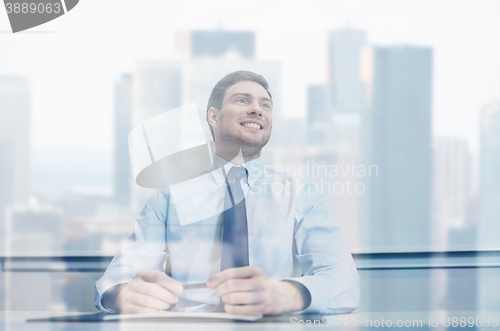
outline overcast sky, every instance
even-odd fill
[[[500,0],[462,1],[417,0],[317,1],[184,1],[144,0],[140,1],[108,0],[82,0],[71,12],[51,22],[20,34],[11,34],[6,12],[0,7],[0,67],[0,75],[14,74],[28,76],[33,87],[33,146],[64,145],[112,149],[113,82],[123,71],[133,71],[135,60],[150,58],[172,58],[175,31],[198,29],[252,30],[256,32],[257,59],[282,61],[283,112],[292,117],[304,117],[306,108],[306,85],[326,81],[326,40],[328,31],[348,25],[366,31],[369,43],[375,45],[405,44],[434,47],[434,70],[433,129],[435,133],[460,136],[469,139],[475,151],[478,141],[479,111],[483,105],[500,98]]]

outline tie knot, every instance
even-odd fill
[[[245,167],[239,167],[233,166],[229,171],[227,175],[228,181],[232,181],[235,177],[236,178],[239,180],[247,176],[247,171]]]

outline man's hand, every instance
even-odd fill
[[[165,310],[178,301],[177,295],[183,291],[183,286],[181,282],[175,280],[162,272],[153,270],[143,269],[138,271],[134,279],[126,284],[117,285],[104,293],[102,300],[103,307],[120,311],[122,313],[157,313],[161,310]]]
[[[209,278],[206,283],[208,287],[215,290],[225,304],[225,310],[227,313],[244,315],[271,315],[302,310],[306,306],[303,296],[297,287],[288,282],[274,280],[257,267],[243,267],[227,269],[218,273]]]

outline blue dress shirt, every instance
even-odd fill
[[[257,158],[242,164],[248,171],[248,178],[241,184],[245,195],[248,224],[249,265],[260,267],[272,279],[296,281],[305,286],[311,295],[311,302],[303,312],[315,312],[326,315],[353,311],[359,304],[359,277],[350,252],[332,213],[323,200],[316,187],[286,174],[262,167],[261,159]],[[165,257],[169,255],[172,277],[187,284],[194,283],[204,283],[211,276],[220,271],[222,228],[222,218],[220,213],[207,217],[207,206],[198,198],[173,200],[173,188],[158,189],[148,201],[134,224],[133,232],[128,242],[114,258],[104,274],[96,283],[95,306],[103,312],[112,312],[101,305],[102,294],[113,286],[131,281],[140,269],[162,270]],[[184,290],[180,295],[174,311],[199,312],[215,311],[221,299],[213,290],[207,289]],[[224,177],[222,171],[212,171],[209,178],[220,196],[224,196]],[[227,173],[233,165],[228,162],[224,167]],[[192,210],[189,217],[185,216],[185,210]],[[220,202],[210,202],[210,208]],[[178,209],[184,212],[176,212],[176,204]]]

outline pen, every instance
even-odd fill
[[[184,290],[199,289],[204,288],[208,288],[208,286],[204,283],[197,283],[195,284],[184,284],[183,286]]]
[[[167,253],[163,262],[162,271],[167,274],[167,275],[171,277],[171,266],[169,257],[169,253]]]

